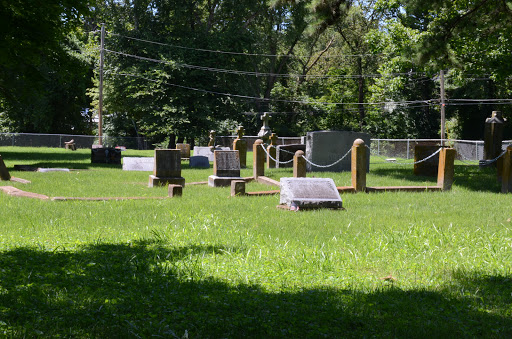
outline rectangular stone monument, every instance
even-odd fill
[[[176,149],[179,149],[181,153],[181,157],[182,159],[186,159],[190,158],[190,144],[182,143],[177,143],[176,145]]]
[[[431,145],[425,144],[423,145],[416,145],[414,148],[414,162],[415,162],[413,170],[414,175],[421,176],[428,176],[435,177],[438,175],[439,153],[427,160],[417,163],[416,162],[420,161],[427,158],[436,152],[441,146],[430,144]]]
[[[94,147],[94,144],[92,149],[91,147],[91,163],[100,163],[121,164],[121,151],[120,149],[101,147]]]
[[[284,204],[292,208],[299,208],[303,209],[312,208],[333,208],[337,209],[342,208],[342,200],[335,184],[333,180],[329,178],[281,178],[280,181],[281,186],[280,197],[280,204]]]
[[[208,157],[199,155],[196,156],[196,155],[189,158],[189,167],[192,168],[208,168],[210,167],[210,163],[208,159]]]
[[[277,162],[276,164],[276,168],[289,168],[293,167],[293,161],[289,161],[294,159],[293,158],[296,151],[300,150],[306,152],[306,144],[290,144],[288,145],[280,145],[276,146],[276,158]],[[285,164],[282,162],[289,162]]]
[[[227,151],[214,151],[214,158],[213,175],[209,177],[208,182],[209,186],[211,187],[230,186],[232,180],[243,180],[240,176],[240,167],[239,152],[237,151],[225,150]]]
[[[125,171],[147,171],[152,172],[154,169],[154,157],[123,157],[122,162],[123,162],[122,169]]]
[[[212,153],[216,150],[230,150],[230,148],[228,147],[214,147],[216,148],[208,147],[203,147],[195,146],[193,151],[194,155],[195,156],[199,155],[204,156],[206,156],[210,162],[214,162],[214,153]]]
[[[341,161],[330,167],[319,167],[311,165],[309,162],[322,166],[331,165],[343,157],[351,148],[356,139],[362,139],[369,148],[371,144],[371,137],[369,134],[350,131],[317,131],[313,132],[308,132],[306,138],[306,159],[309,161],[307,165],[307,172],[329,171],[334,172],[351,171],[351,157],[348,155]],[[367,152],[367,171],[369,171],[369,164],[370,152]]]
[[[153,175],[149,175],[149,182],[148,187],[153,187],[159,185],[175,184],[178,185],[185,186],[185,179],[181,175],[181,155],[180,150],[174,149],[156,149],[155,151]]]

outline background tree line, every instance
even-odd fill
[[[105,128],[107,134],[122,136],[144,135],[155,143],[174,137],[191,139],[206,136],[208,130],[215,129],[220,134],[232,134],[237,125],[244,125],[250,135],[256,134],[261,124],[259,117],[263,112],[273,112],[272,129],[282,136],[300,135],[312,130],[337,129],[367,131],[375,137],[412,138],[439,138],[439,71],[446,71],[448,137],[481,140],[484,120],[492,110],[501,110],[507,118],[512,115],[510,99],[512,68],[512,0],[431,0],[256,0],[84,0],[12,1],[0,0],[1,49],[0,54],[0,127],[1,131],[93,134],[97,125],[92,120],[97,110],[99,26],[104,23],[107,31],[105,45]]]

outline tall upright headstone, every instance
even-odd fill
[[[371,145],[371,138],[369,134],[350,131],[316,131],[314,132],[308,132],[306,138],[306,157],[308,161],[307,168],[308,172],[325,171],[339,172],[351,170],[351,160],[348,155],[341,161],[334,163],[342,158],[351,148],[356,139],[362,139],[368,147]],[[369,162],[370,152],[367,152],[367,171],[369,171]],[[312,165],[312,163],[322,166],[335,165],[328,167],[320,167]]]
[[[148,187],[161,186],[161,185],[174,184],[184,186],[185,184],[185,179],[181,175],[181,154],[179,149],[155,149],[154,166],[153,175],[149,175],[149,182]]]
[[[247,150],[247,141],[243,139],[244,134],[245,130],[243,126],[239,126],[236,131],[237,133],[237,138],[234,140],[233,145],[233,150],[237,150],[239,153],[240,163],[240,167],[242,168],[246,168]]]
[[[493,111],[491,117],[486,119],[484,131],[484,160],[490,160],[494,159],[499,156],[502,152],[503,131],[505,120],[504,120],[500,111]]]
[[[240,167],[239,152],[235,150],[231,150],[227,151],[214,151],[214,158],[213,175],[209,176],[208,181],[208,186],[213,187],[230,186],[232,180],[243,180],[240,176]]]

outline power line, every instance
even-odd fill
[[[120,34],[109,32],[109,34],[131,40],[153,44],[163,46],[186,50],[198,51],[203,52],[222,54],[233,55],[248,56],[271,57],[303,58],[308,58],[317,57],[317,55],[298,55],[290,54],[292,55],[276,54],[262,54],[256,53],[236,52],[216,50],[197,48],[188,47],[177,45],[165,43],[158,42],[149,40],[126,36]],[[318,57],[325,58],[337,58],[352,57],[375,56],[384,55],[383,53],[375,54],[367,53],[369,54],[352,54],[330,55],[321,55]]]
[[[418,74],[424,74],[422,73],[411,72],[403,73],[377,74],[349,75],[317,75],[283,74],[259,72],[245,71],[226,69],[215,68],[209,67],[186,64],[150,58],[111,50],[105,49],[106,52],[150,62],[163,64],[197,70],[220,73],[224,73],[240,75],[258,76],[265,77],[269,76],[271,77],[294,78],[318,78],[316,79],[327,78],[356,79],[363,78],[378,78],[388,76],[394,76]]]
[[[179,85],[152,79],[145,77],[133,74],[127,73],[119,73],[113,72],[109,74],[114,75],[132,77],[138,78],[152,82],[156,83],[160,83],[168,86],[190,90],[204,93],[237,98],[254,100],[258,101],[269,102],[273,102],[294,103],[308,105],[363,105],[367,106],[376,105],[399,105],[428,104],[429,100],[406,101],[396,102],[381,102],[361,103],[327,102],[297,100],[274,99],[257,97],[256,97],[213,91],[195,88],[187,86]]]

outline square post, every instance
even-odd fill
[[[253,147],[253,174],[254,178],[256,178],[260,176],[264,176],[265,164],[265,151],[263,148],[263,141],[262,139],[258,139],[254,142]]]
[[[442,148],[439,154],[439,158],[438,175],[437,186],[441,187],[442,191],[451,190],[454,178],[454,162],[456,154],[456,150],[452,148]]]
[[[306,176],[306,161],[304,157],[304,152],[300,150],[296,151],[294,156],[293,159],[293,177],[298,178],[302,177],[303,178],[307,177]]]

